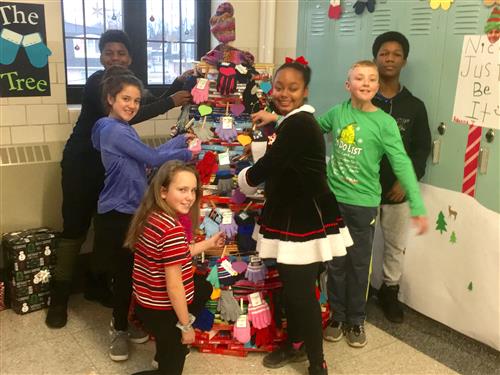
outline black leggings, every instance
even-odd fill
[[[320,262],[304,265],[290,265],[278,263],[277,267],[283,286],[283,294],[289,344],[304,341],[306,351],[311,366],[320,365],[324,362],[323,349],[322,326],[321,310],[319,303],[316,298],[315,290],[317,277],[322,265]]]

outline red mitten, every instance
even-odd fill
[[[232,93],[236,90],[236,71],[233,64],[227,63],[220,63],[218,70],[217,89],[223,97]]]
[[[340,3],[340,0],[330,0],[330,3],[328,13],[328,17],[331,19],[339,19],[341,16],[342,11]]]
[[[255,338],[255,344],[258,348],[259,347],[267,345],[272,344],[273,340],[273,336],[271,326],[267,326],[267,327],[261,329],[257,329],[256,331]]]
[[[218,167],[217,160],[217,156],[215,153],[208,151],[210,152],[205,153],[204,157],[196,165],[196,169],[198,170],[202,184],[209,184],[211,175],[217,172]]]

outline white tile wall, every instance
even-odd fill
[[[4,127],[5,126],[13,126],[22,125],[26,124],[26,105],[7,105],[0,108],[0,126]]]
[[[59,117],[58,108],[56,104],[51,104],[49,105],[32,105],[27,108],[27,124],[31,125],[35,125],[52,124],[58,123]]]
[[[73,126],[70,124],[58,124],[56,125],[44,125],[44,133],[46,142],[65,142],[68,138],[71,133]]]
[[[134,125],[135,130],[136,130],[139,135],[139,136],[144,137],[154,136],[155,134],[155,121],[153,120],[150,120]]]
[[[11,132],[12,144],[37,143],[44,139],[44,131],[43,126],[17,126],[11,128]]]
[[[12,143],[11,140],[11,134],[10,127],[1,127],[0,130],[0,144],[3,145],[9,145]]]

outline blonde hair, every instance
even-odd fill
[[[134,251],[134,246],[142,232],[150,214],[155,211],[161,211],[172,217],[176,218],[177,214],[165,201],[161,196],[161,188],[168,189],[172,181],[177,173],[183,171],[189,172],[195,175],[197,184],[196,191],[196,198],[191,208],[189,213],[192,225],[192,230],[198,227],[199,221],[199,208],[202,191],[201,190],[201,182],[197,170],[193,167],[186,164],[180,161],[175,160],[164,163],[158,170],[156,174],[153,178],[143,198],[139,207],[136,211],[131,221],[124,245]]]
[[[372,61],[370,60],[360,60],[351,65],[351,66],[348,71],[347,76],[347,80],[349,80],[352,72],[355,68],[362,67],[370,67],[376,70],[378,75],[378,68],[376,64]]]

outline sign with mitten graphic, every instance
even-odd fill
[[[36,4],[1,2],[0,7],[0,97],[9,97],[50,96],[50,86],[48,58],[52,53],[47,46],[46,35],[44,5]]]

